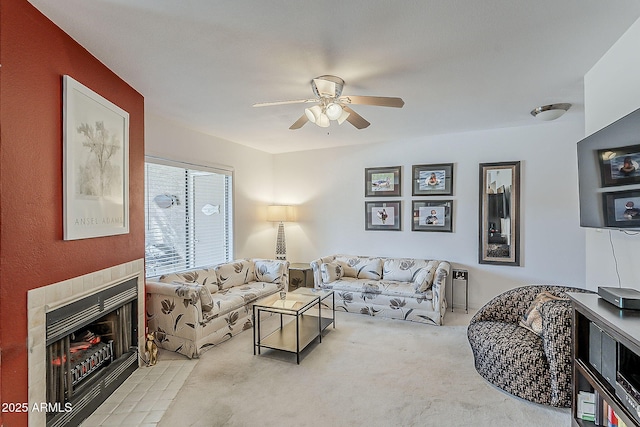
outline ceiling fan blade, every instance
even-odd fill
[[[300,128],[308,122],[308,118],[307,118],[306,114],[303,114],[295,123],[291,125],[289,129],[292,130],[300,129]]]
[[[253,104],[253,108],[254,107],[275,106],[276,105],[297,104],[298,103],[314,103],[319,102],[319,99],[314,98],[314,99],[295,100],[283,101],[268,102],[260,103]]]
[[[369,126],[370,124],[369,122],[353,110],[347,106],[344,106],[344,110],[345,110],[350,113],[346,120],[358,129],[363,129]]]
[[[401,98],[395,97],[362,96],[341,96],[339,99],[340,102],[348,104],[370,105],[379,106],[402,108],[404,104],[404,102]]]

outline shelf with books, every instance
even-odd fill
[[[572,426],[577,427],[606,426],[625,427],[640,426],[640,409],[633,397],[634,388],[639,391],[640,367],[640,312],[636,311],[622,310],[602,300],[595,294],[575,294],[570,294],[574,306],[573,325],[573,385]],[[631,393],[625,392],[623,385],[631,390]],[[624,377],[632,379],[630,384]]]

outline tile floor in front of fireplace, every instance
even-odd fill
[[[152,367],[142,367],[136,370],[93,414],[80,425],[85,427],[104,426],[112,426],[149,427],[156,426],[184,383],[197,362],[197,359],[190,360],[179,355],[162,351],[157,364]]]

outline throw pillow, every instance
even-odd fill
[[[433,260],[428,262],[427,266],[422,268],[416,275],[414,279],[414,287],[417,292],[425,292],[431,288],[433,284],[434,277],[438,261]]]
[[[535,298],[519,323],[519,325],[533,332],[539,336],[542,336],[543,326],[542,316],[540,312],[540,309],[543,304],[549,301],[564,300],[568,299],[556,296],[547,291],[544,291],[539,294]]]
[[[323,263],[320,267],[321,278],[323,283],[326,284],[333,282],[342,278],[344,273],[341,265],[337,263]]]
[[[255,280],[255,274],[253,264],[254,263],[246,260],[237,261],[221,264],[215,267],[215,271],[219,282],[220,289],[227,289],[231,287],[241,285]]]
[[[380,280],[382,277],[382,272],[383,262],[381,258],[353,257],[336,257],[336,261],[343,267],[344,277],[352,277],[360,279],[365,279]]]
[[[207,287],[199,284],[198,283],[174,281],[171,284],[179,286],[175,291],[178,296],[184,299],[189,299],[194,306],[198,300],[200,300],[202,312],[210,312],[213,308],[214,304],[212,296]]]
[[[270,260],[255,260],[255,270],[256,280],[262,282],[273,283],[280,284],[284,273],[284,263],[282,262]]]
[[[413,269],[416,264],[415,260],[407,259],[388,259],[384,261],[383,272],[383,276],[384,280],[407,282],[412,281]]]

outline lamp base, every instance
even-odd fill
[[[278,229],[277,239],[276,246],[276,260],[286,260],[286,250],[285,235],[283,222],[280,222]]]

